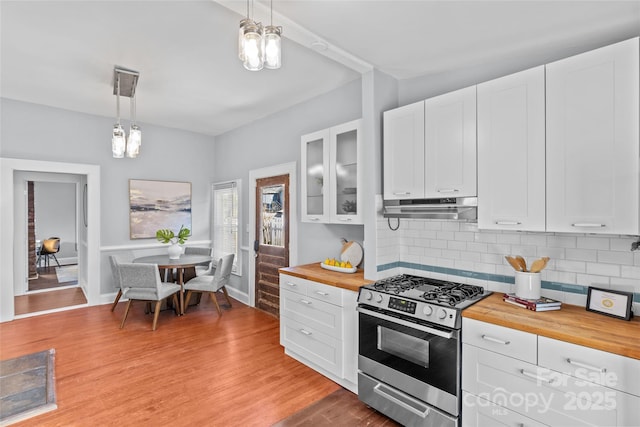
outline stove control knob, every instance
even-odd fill
[[[368,291],[366,291],[365,294],[365,299],[368,300],[372,300],[373,296],[372,292]]]
[[[377,294],[376,297],[376,301],[377,303],[381,303],[383,301],[383,297],[382,294]]]
[[[443,320],[447,317],[447,313],[446,310],[441,308],[438,312],[438,318],[442,320]]]
[[[433,312],[433,308],[431,306],[427,305],[423,307],[423,312],[425,316],[431,316]]]

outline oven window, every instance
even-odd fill
[[[412,362],[426,368],[429,368],[429,341],[424,339],[405,334],[382,326],[378,326],[378,338],[377,349]]]
[[[459,381],[458,368],[459,370],[460,347],[458,331],[454,331],[454,338],[446,338],[362,313],[359,313],[359,354],[363,356],[432,386],[457,396]]]

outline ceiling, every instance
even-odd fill
[[[141,72],[137,90],[137,116],[143,127],[146,122],[216,136],[342,86],[374,68],[401,80],[450,72],[505,61],[526,63],[531,57],[583,51],[640,34],[640,1],[487,1],[315,0],[273,1],[275,25],[283,25],[283,66],[280,70],[245,71],[237,57],[237,32],[239,20],[246,14],[246,1],[222,0],[124,1],[74,0],[14,1],[0,0],[0,97],[114,118],[116,98],[113,94],[113,66],[117,65]],[[256,0],[254,17],[267,23],[269,2]],[[122,98],[122,118],[129,118],[128,98]],[[321,52],[311,45],[319,40],[327,49]]]

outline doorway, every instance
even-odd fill
[[[288,221],[286,221],[288,226],[288,233],[286,238],[288,241],[288,265],[296,265],[298,260],[297,247],[297,233],[296,162],[292,162],[249,171],[249,219],[250,223],[248,228],[249,234],[249,242],[254,242],[259,240],[258,225],[258,212],[262,207],[262,198],[258,199],[258,180],[261,179],[281,176],[285,175],[288,176]],[[256,277],[257,279],[256,266],[257,262],[248,261],[248,265],[249,271],[248,276],[248,287],[249,305],[255,307],[257,302],[256,293]],[[277,284],[277,267],[271,270],[273,277],[275,274],[275,284]],[[273,195],[269,198],[273,201]],[[277,290],[272,287],[271,290]]]
[[[289,266],[289,225],[290,221],[289,210],[289,174],[265,178],[256,179],[256,205],[255,220],[256,228],[255,232],[256,238],[254,242],[255,260],[255,299],[257,308],[279,318],[279,268]]]

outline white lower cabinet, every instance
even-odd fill
[[[610,357],[606,366],[599,364],[602,359],[594,360],[590,357],[595,350],[531,334],[465,318],[463,322],[462,387],[464,393],[462,415],[462,425],[467,426],[501,425],[522,426],[636,426],[640,424],[638,412],[640,397],[633,394],[637,386],[631,382],[606,383],[601,376],[593,375],[595,369],[606,371],[608,365],[614,372],[633,368],[637,369],[636,360],[601,352]],[[561,359],[577,360],[583,367],[568,363],[566,367],[557,365]],[[523,356],[522,345],[527,345],[528,355]],[[536,346],[529,347],[534,337]]]
[[[280,343],[285,349],[285,353],[321,373],[351,391],[357,394],[357,293],[289,275],[280,274]]]

